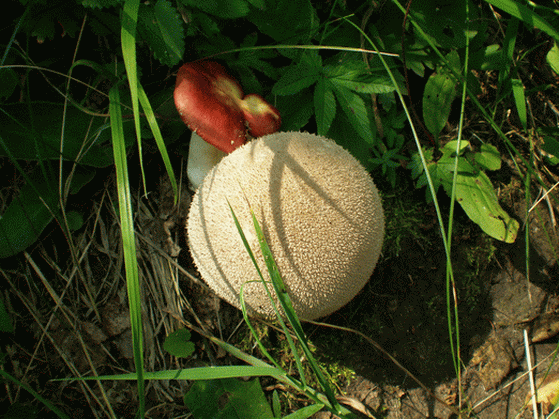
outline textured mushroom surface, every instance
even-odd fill
[[[264,288],[243,244],[232,217],[228,202],[234,210],[266,280],[269,279],[250,214],[251,207],[263,230],[295,309],[300,318],[311,320],[330,314],[345,305],[361,290],[372,274],[382,247],[384,231],[384,220],[380,197],[370,176],[359,162],[348,152],[331,140],[308,133],[284,132],[265,136],[244,145],[225,157],[206,177],[193,199],[188,219],[187,229],[190,251],[203,279],[219,296],[239,308],[239,292],[244,283],[243,296],[251,313],[270,318],[274,313]]]

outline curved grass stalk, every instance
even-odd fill
[[[250,210],[254,227],[259,241],[260,247],[275,293],[278,298],[284,314],[293,330],[304,353],[320,385],[326,396],[329,407],[332,412],[338,415],[344,414],[344,410],[337,400],[334,394],[310,350],[307,339],[299,319],[294,310],[272,253],[269,247],[259,224],[251,208]],[[236,226],[246,250],[258,273],[265,288],[271,303],[293,353],[301,380],[297,380],[286,374],[284,379],[299,390],[311,396],[315,401],[324,403],[326,401],[315,398],[317,393],[307,385],[303,368],[297,349],[291,337],[290,332],[285,323],[279,310],[278,310],[267,284],[257,263],[254,254],[247,241],[243,231],[232,207],[229,205]],[[240,296],[244,319],[264,354],[280,369],[279,365],[266,350],[249,320],[243,297],[242,288]]]
[[[459,336],[458,332],[459,328],[457,298],[455,291],[451,254],[452,219],[454,211],[454,205],[456,184],[457,178],[458,152],[456,153],[450,212],[450,219],[448,229],[445,226],[440,207],[436,195],[436,191],[428,169],[426,160],[415,128],[410,114],[392,71],[382,55],[378,55],[396,89],[396,92],[405,111],[424,170],[435,208],[445,251],[447,264],[446,268],[447,286],[447,315],[451,350],[456,374],[459,381],[461,368],[460,362],[459,343]],[[378,51],[378,49],[373,41],[354,23],[348,20],[348,23],[355,27],[369,43],[374,50]],[[466,85],[464,83],[461,117],[461,126],[462,128],[464,110]],[[450,313],[450,290],[453,289],[454,312]],[[460,151],[461,128],[460,128],[457,146],[457,150]],[[454,326],[452,321],[454,316]]]

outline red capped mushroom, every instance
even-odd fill
[[[270,134],[277,131],[282,123],[278,110],[257,94],[250,94],[245,97],[241,87],[237,81],[228,74],[224,67],[213,61],[201,61],[183,64],[177,75],[174,97],[176,107],[182,119],[191,130],[195,132],[206,141],[224,152],[229,153],[246,142],[248,133],[255,137]]]

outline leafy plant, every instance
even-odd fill
[[[451,195],[454,173],[457,175],[455,194],[457,200],[471,220],[477,224],[488,234],[492,237],[510,243],[516,239],[519,226],[518,222],[510,217],[499,205],[494,189],[484,170],[498,170],[501,165],[501,158],[496,148],[488,144],[482,144],[478,151],[472,151],[472,147],[468,141],[450,141],[441,148],[442,155],[435,159],[434,149],[425,149],[424,153],[427,161],[427,169],[433,182],[435,191],[442,185],[447,194]],[[408,167],[412,170],[412,178],[417,179],[416,187],[421,188],[427,185],[425,169],[417,153],[415,153]],[[432,200],[432,195],[427,191],[426,200]]]
[[[177,191],[166,147],[186,129],[173,112],[172,87],[160,83],[171,75],[177,63],[204,58],[224,59],[247,90],[264,95],[281,110],[284,130],[310,130],[331,137],[353,153],[369,170],[375,169],[394,186],[401,166],[407,160],[417,187],[430,186],[425,198],[435,205],[447,254],[449,331],[452,345],[459,347],[457,314],[452,311],[452,274],[450,240],[452,233],[453,201],[447,231],[435,195],[441,186],[487,234],[506,242],[513,242],[520,226],[500,206],[487,172],[500,169],[500,154],[490,143],[476,145],[461,139],[465,112],[461,110],[458,139],[442,144],[441,138],[456,99],[470,103],[493,130],[494,137],[522,163],[528,199],[531,178],[543,185],[532,160],[525,159],[505,134],[496,118],[498,105],[511,100],[522,129],[541,135],[544,164],[556,165],[559,160],[557,128],[533,126],[527,99],[535,92],[546,92],[546,85],[526,89],[527,79],[521,67],[529,51],[517,51],[519,32],[540,30],[551,42],[544,61],[557,73],[559,32],[557,8],[516,0],[467,1],[456,3],[438,0],[403,2],[384,2],[381,18],[374,18],[378,2],[312,2],[308,0],[220,0],[209,2],[190,0],[141,2],[134,0],[21,1],[22,11],[14,20],[14,29],[0,63],[0,157],[11,160],[19,179],[3,208],[0,224],[0,258],[12,257],[37,242],[48,225],[55,219],[67,235],[80,225],[80,214],[68,211],[68,197],[89,185],[100,169],[115,164],[135,358],[136,374],[94,378],[137,380],[140,416],[144,415],[144,379],[180,379],[199,380],[184,401],[205,396],[217,405],[227,397],[226,410],[242,404],[250,394],[262,403],[261,417],[280,417],[278,394],[274,393],[271,408],[264,399],[258,379],[245,384],[231,377],[268,375],[306,394],[315,403],[294,413],[291,417],[308,417],[325,406],[333,412],[345,414],[316,364],[311,364],[322,388],[316,391],[307,386],[298,351],[302,349],[290,342],[299,375],[296,379],[274,364],[270,365],[212,337],[207,339],[251,365],[147,372],[143,362],[141,292],[136,255],[135,216],[127,167],[139,166],[144,184],[143,145],[154,140]],[[80,39],[90,31],[96,39],[96,57],[65,63],[61,56],[34,56],[29,51]],[[314,359],[300,325],[281,289],[281,278],[271,275],[289,322],[282,327],[287,337],[295,333],[309,362]],[[490,111],[477,100],[480,85],[472,71],[497,70],[498,98]],[[413,119],[406,104],[418,102],[407,79],[408,71],[424,79],[421,118]],[[185,329],[168,337],[165,347],[176,356],[188,356],[193,348]],[[498,14],[489,13],[487,5],[511,15],[495,21],[504,34],[502,41],[487,25]],[[430,146],[421,146],[414,124],[420,120],[435,140]],[[89,103],[94,94],[109,100],[108,117],[105,103],[99,110]],[[61,70],[66,86],[59,85],[45,74],[54,75],[54,66]],[[126,159],[134,145],[138,150],[139,162]],[[88,80],[82,78],[84,66],[95,72]],[[459,377],[461,356],[452,349]],[[88,91],[83,95],[69,84],[75,82]],[[240,418],[250,414],[250,408],[241,406]]]

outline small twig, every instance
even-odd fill
[[[528,211],[529,215],[535,207],[536,208],[538,205],[542,200],[543,199],[547,200],[548,198],[549,193],[559,185],[559,182],[556,183],[550,188],[532,205]],[[553,222],[553,226],[555,226],[555,217],[553,213],[553,208],[550,207],[549,210],[551,218]],[[550,205],[548,200],[547,202],[549,206]],[[528,218],[525,219],[528,220]]]
[[[525,350],[529,375],[529,380],[530,384],[531,394],[533,413],[534,419],[538,419],[537,402],[537,394],[535,386],[534,377],[532,366],[531,353],[530,354],[529,342],[528,338],[527,329],[523,329],[524,338]]]

